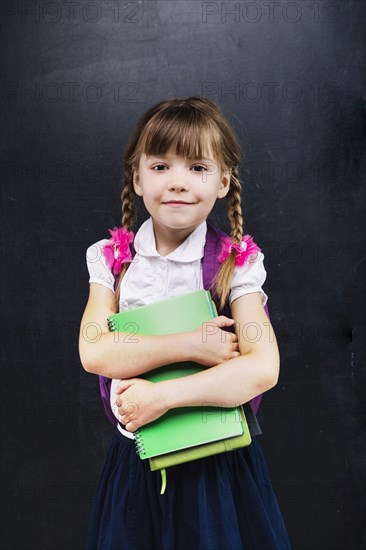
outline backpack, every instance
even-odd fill
[[[204,289],[208,290],[216,271],[220,268],[221,264],[218,259],[221,251],[221,242],[223,237],[227,237],[227,234],[219,228],[216,228],[207,222],[207,229],[206,240],[204,248],[204,255],[202,259],[203,283]],[[117,427],[118,421],[112,410],[110,403],[111,379],[98,374],[99,382],[100,392],[105,413],[107,417],[114,427]],[[224,315],[231,318],[231,309],[229,303],[229,296],[224,307],[221,311],[218,305],[219,301],[216,303],[214,291],[211,290],[211,296],[216,305],[217,309],[218,315]],[[253,411],[256,416],[262,397],[263,393],[251,399],[250,403]],[[131,254],[133,258],[136,252],[132,243],[130,243]],[[269,320],[270,320],[267,304],[265,304],[264,309]],[[234,326],[222,328],[234,333]],[[114,288],[116,289],[117,281],[117,276],[115,276]]]

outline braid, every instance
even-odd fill
[[[230,188],[227,195],[228,201],[227,207],[228,213],[228,217],[231,227],[231,236],[233,243],[240,243],[243,235],[243,221],[241,205],[241,190],[238,167],[237,166],[232,169],[230,184]],[[220,305],[220,309],[224,308],[226,302],[229,298],[231,287],[231,283],[235,266],[236,252],[234,248],[216,273],[210,287],[213,287],[213,292],[219,296]]]
[[[126,228],[127,230],[132,231],[132,228],[136,220],[136,209],[135,194],[132,183],[133,177],[129,170],[125,170],[124,180],[125,184],[122,191],[121,195],[122,207],[122,226]]]
[[[136,220],[136,208],[135,193],[133,189],[133,176],[130,170],[126,169],[124,173],[124,180],[125,184],[121,193],[122,209],[122,226],[129,231],[131,231]],[[120,290],[121,282],[130,264],[131,263],[123,263],[116,287],[115,296],[115,305],[118,313],[119,310]]]
[[[234,243],[240,243],[242,239],[243,235],[243,221],[241,205],[241,184],[240,186],[238,167],[235,167],[232,171],[230,183],[230,190],[228,193],[228,217],[230,222],[231,228],[231,234]]]

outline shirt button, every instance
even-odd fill
[[[162,260],[159,260],[159,265],[160,269],[161,269],[165,270],[167,266],[166,264],[167,263]]]

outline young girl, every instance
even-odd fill
[[[262,288],[266,275],[263,263],[264,256],[248,234],[244,238],[239,175],[240,145],[231,126],[215,103],[202,97],[164,100],[148,110],[133,129],[124,157],[125,170],[122,197],[122,227],[111,232],[113,238],[100,240],[87,249],[87,262],[90,278],[90,294],[81,324],[79,346],[81,360],[85,371],[112,378],[111,399],[119,422],[109,448],[93,502],[88,529],[87,550],[269,550],[289,550],[290,544],[259,441],[255,437],[248,446],[167,468],[166,492],[160,495],[160,471],[150,471],[149,460],[141,460],[135,449],[133,431],[165,414],[170,408],[216,403],[223,407],[231,407],[245,403],[273,387],[277,383],[279,372],[279,354],[275,335],[264,310],[268,298]],[[211,331],[209,338],[202,338],[202,326],[195,331],[170,335],[129,337],[115,339],[115,334],[108,331],[108,315],[204,288],[202,280],[202,260],[207,228],[207,219],[217,200],[225,198],[231,230],[230,241],[221,254],[222,265],[214,280],[222,308],[229,299],[232,318],[221,315],[214,319],[218,331]],[[139,376],[159,366],[185,360],[194,361],[207,367],[198,373],[178,379],[152,383]],[[132,230],[136,217],[136,196],[141,197],[150,216],[134,234]],[[95,339],[85,338],[87,323],[102,328]],[[132,261],[129,246],[132,238],[136,254]],[[223,330],[235,322],[235,333]],[[119,281],[114,289],[115,274]]]

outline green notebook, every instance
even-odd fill
[[[136,449],[141,459],[150,459],[150,469],[153,470],[222,452],[247,445],[252,441],[242,406],[229,408],[212,406],[189,407],[172,408],[157,420],[143,426],[134,432]],[[209,291],[199,290],[108,316],[109,330],[130,333],[129,339],[138,341],[138,334],[171,334],[196,330],[202,323],[218,316],[217,311]],[[153,382],[186,376],[208,368],[195,362],[178,362],[154,369],[138,376]]]
[[[137,450],[141,459],[145,459],[191,447],[244,434],[244,428],[240,414],[239,408],[197,407],[190,407],[172,408],[164,415],[152,422],[143,426],[134,433]]]
[[[235,437],[231,437],[218,441],[192,447],[182,450],[168,453],[150,458],[150,468],[152,471],[165,468],[187,462],[210,456],[224,452],[231,451],[248,445],[252,442],[250,431],[247,422],[243,407],[239,407],[241,418],[243,424],[244,430],[243,434]]]

